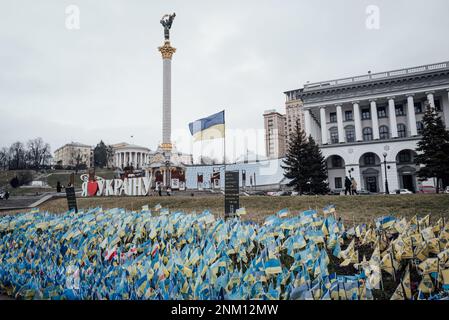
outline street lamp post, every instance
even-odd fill
[[[387,153],[385,152],[383,153],[384,159],[385,175],[385,192],[388,196],[390,194],[389,191],[388,181],[387,174],[387,160],[386,162]]]
[[[165,159],[166,175],[166,187],[167,189],[170,185],[169,178],[169,167],[170,163],[169,156],[168,154],[165,154]]]

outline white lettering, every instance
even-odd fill
[[[123,181],[120,179],[115,179],[114,182],[114,195],[116,196],[120,196],[121,188],[123,184]]]
[[[81,196],[83,197],[87,197],[88,193],[87,191],[87,187],[88,181],[87,183],[86,181],[82,183],[82,192]]]

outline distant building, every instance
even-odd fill
[[[275,159],[280,158],[285,156],[286,150],[286,117],[275,110],[269,110],[264,113],[265,142],[266,154],[267,158],[271,159]]]
[[[149,148],[122,142],[117,144],[111,145],[114,151],[114,166],[118,168],[125,169],[123,168],[131,166],[137,169],[141,169],[145,167],[149,164],[151,151]]]
[[[299,99],[291,97],[294,99],[286,99],[286,103],[285,108],[286,108],[285,123],[285,149],[287,152],[289,142],[296,130],[296,123],[299,123],[300,128],[304,128],[304,114],[302,108],[302,101]]]
[[[75,142],[71,142],[59,148],[54,151],[54,160],[55,164],[64,167],[74,167],[78,164],[80,165],[84,164],[88,168],[92,167],[94,163],[93,147],[91,146]]]

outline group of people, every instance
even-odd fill
[[[159,196],[162,196],[162,192],[163,186],[160,182],[156,183],[156,189],[155,189]],[[171,196],[172,191],[170,187],[166,187],[168,188],[165,188],[166,194],[167,196]]]
[[[346,176],[345,181],[345,195],[358,195],[357,188],[357,184],[356,180],[352,177],[353,178],[350,178]]]

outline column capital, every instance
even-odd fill
[[[175,48],[170,45],[170,41],[165,41],[164,45],[163,46],[158,48],[159,51],[161,52],[163,59],[167,59],[171,60],[173,55],[176,51],[176,48]]]
[[[335,107],[342,107],[342,104],[340,102],[339,104],[335,104]]]
[[[350,102],[354,105],[355,104],[360,104],[360,101],[356,100],[358,101],[352,101]],[[448,90],[449,90],[449,89],[448,88]]]
[[[429,94],[434,95],[435,93],[435,91],[428,91],[424,93],[427,95],[431,95]]]
[[[387,100],[395,100],[396,98],[396,96],[391,96],[387,97]]]
[[[369,102],[372,103],[374,102],[375,104],[377,101],[377,99],[370,99]]]
[[[406,94],[406,96],[407,98],[412,97],[416,96],[415,95],[415,93],[408,93],[410,94]]]

